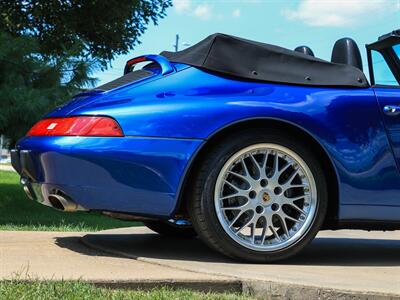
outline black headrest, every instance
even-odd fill
[[[361,55],[358,47],[356,43],[353,39],[349,38],[344,38],[337,40],[333,47],[332,52],[331,62],[336,63],[347,64],[356,67],[362,71],[363,70],[362,63]]]
[[[293,50],[304,54],[309,55],[314,57],[314,53],[313,52],[309,47],[305,46],[299,46],[297,47]]]

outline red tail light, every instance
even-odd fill
[[[118,124],[114,119],[107,117],[81,116],[76,117],[52,118],[41,120],[32,127],[27,134],[27,136],[94,136],[117,137],[123,136],[123,132]]]

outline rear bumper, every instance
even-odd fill
[[[12,165],[21,176],[25,185],[33,195],[33,199],[47,205],[55,207],[48,197],[53,194],[63,195],[78,205],[80,209],[123,212],[141,215],[168,217],[174,212],[176,206],[181,185],[190,161],[203,141],[199,140],[144,138],[125,137],[121,138],[85,137],[27,137],[18,142],[17,149],[12,151]]]
[[[14,169],[20,174],[25,174],[36,181],[37,176],[36,169],[37,169],[34,165],[32,159],[31,160],[30,150],[24,150],[18,151],[17,149],[13,149],[12,151],[11,149],[11,162]]]

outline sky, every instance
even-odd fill
[[[173,6],[167,9],[165,18],[159,20],[158,25],[149,24],[148,29],[140,38],[141,44],[137,45],[129,54],[116,57],[106,71],[92,74],[99,79],[99,84],[103,84],[122,75],[125,64],[128,59],[145,54],[157,54],[164,50],[173,51],[176,33],[180,35],[179,49],[181,50],[200,41],[209,35],[217,32],[229,34],[244,38],[276,45],[291,49],[301,45],[308,45],[317,57],[330,60],[332,48],[336,40],[345,37],[351,37],[358,43],[363,58],[364,70],[366,70],[365,44],[373,42],[381,35],[400,28],[400,0],[216,0],[212,1],[192,0],[173,0]]]

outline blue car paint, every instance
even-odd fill
[[[86,137],[28,137],[19,142],[18,149],[31,149],[31,154],[39,171],[37,181],[44,184],[41,188],[47,191],[52,189],[63,191],[83,207],[95,210],[103,210],[129,212],[145,215],[167,216],[171,215],[175,207],[175,196],[184,173],[185,168],[193,154],[201,144],[202,140],[175,140],[169,139],[124,137],[120,138]]]
[[[382,114],[383,119],[386,126],[387,133],[391,141],[394,153],[396,160],[398,166],[400,166],[400,115],[391,116]],[[384,106],[389,105],[389,106],[396,105],[400,104],[400,89],[392,88],[375,88],[375,93],[380,105],[380,110],[382,111],[384,110]]]
[[[387,136],[379,103],[373,88],[355,89],[294,86],[277,84],[239,81],[221,77],[195,68],[180,65],[177,72],[162,76],[158,74],[148,79],[103,93],[88,94],[78,97],[69,104],[50,113],[48,117],[72,115],[108,115],[118,121],[126,136],[122,138],[72,138],[46,137],[24,138],[18,145],[18,149],[31,149],[38,146],[38,165],[44,165],[45,173],[53,174],[52,179],[44,178],[43,182],[62,186],[77,197],[76,202],[89,209],[109,210],[163,216],[170,216],[176,205],[184,177],[191,161],[202,144],[220,130],[238,122],[253,119],[274,119],[292,124],[311,134],[324,149],[333,163],[339,181],[339,219],[382,220],[400,220],[400,178],[393,151],[397,153],[400,139],[392,134],[393,150]],[[60,152],[60,148],[70,144],[69,153],[60,160],[63,168],[56,167],[58,159],[46,162],[43,157]],[[86,175],[82,178],[73,175],[81,172]]]

